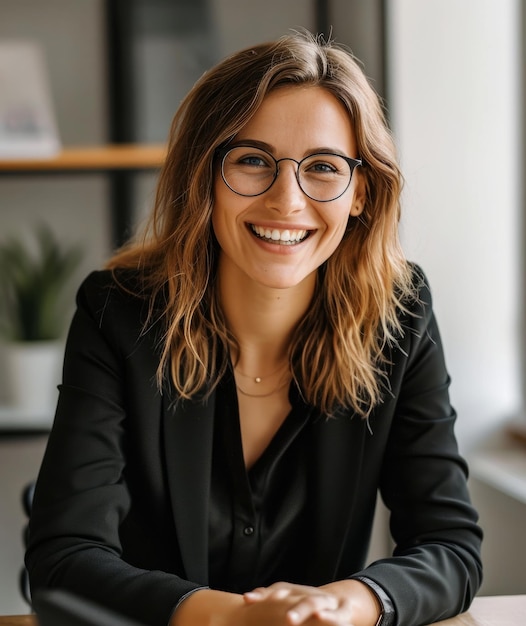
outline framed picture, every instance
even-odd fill
[[[55,155],[61,148],[50,93],[47,71],[42,52],[37,44],[27,41],[5,41],[0,41],[0,159],[23,158],[41,158]]]

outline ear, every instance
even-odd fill
[[[353,174],[355,187],[354,188],[350,212],[350,216],[355,217],[359,216],[363,212],[366,198],[366,186],[365,179],[360,171],[356,171],[360,169],[357,167]]]

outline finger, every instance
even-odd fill
[[[282,599],[286,597],[296,588],[300,589],[300,586],[289,584],[291,583],[279,582],[266,587],[259,587],[244,594],[245,602],[250,603],[257,602],[271,598],[278,599]]]
[[[267,590],[263,588],[258,588],[251,591],[243,593],[244,601],[249,604],[255,602],[260,601],[266,598],[268,594]]]
[[[292,624],[300,624],[312,616],[316,616],[325,611],[329,612],[334,611],[338,608],[339,604],[337,597],[327,594],[311,594],[298,601],[296,605],[287,611],[287,619]]]
[[[245,602],[249,604],[252,603],[267,600],[271,598],[276,599],[282,599],[286,597],[290,594],[290,590],[284,587],[274,587],[272,586],[267,588],[258,588],[251,591],[245,593],[244,596]]]

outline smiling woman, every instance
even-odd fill
[[[481,582],[480,532],[467,490],[465,461],[458,455],[442,348],[424,273],[405,259],[398,240],[401,180],[394,147],[378,99],[356,61],[343,49],[303,33],[240,51],[207,72],[188,94],[175,116],[149,228],[110,259],[107,270],[91,274],[80,289],[68,341],[58,409],[36,489],[26,561],[33,590],[61,586],[149,624],[286,625],[363,626],[422,625],[467,609]],[[364,565],[378,490],[390,511],[395,550],[392,557]]]

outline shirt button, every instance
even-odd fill
[[[252,526],[246,526],[243,531],[244,535],[248,537],[249,536],[251,536],[254,532],[254,527]]]

